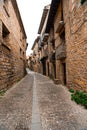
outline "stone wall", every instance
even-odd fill
[[[67,3],[68,2],[64,3],[64,9],[65,15],[64,13],[65,18],[66,30],[66,34],[67,50],[67,66],[66,64],[67,70],[67,86],[70,87],[77,89],[84,90],[87,92],[87,4],[81,5],[80,6],[80,1],[74,0],[74,3],[72,3],[71,8],[72,9],[67,10]]]
[[[82,5],[80,4],[80,0],[72,0],[74,1],[63,0],[62,7],[60,3],[59,5],[54,19],[54,33],[55,45],[55,49],[56,51],[58,47],[61,42],[60,35],[62,30],[61,29],[59,33],[58,30],[59,20],[60,22],[62,17],[61,13],[63,8],[63,18],[65,30],[65,35],[66,53],[66,57],[67,58],[63,59],[56,60],[56,79],[58,79],[60,84],[61,83],[64,84],[64,80],[66,80],[66,83],[67,87],[77,89],[83,90],[87,91],[87,3],[85,3]],[[64,73],[64,71],[63,65],[65,64],[66,69]]]
[[[24,76],[25,72],[26,56],[26,38],[23,31],[22,27],[19,20],[18,19],[16,13],[10,0],[7,1],[9,2],[5,4],[5,3],[1,0],[0,5],[0,89],[12,86],[14,83],[18,81]]]

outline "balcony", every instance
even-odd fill
[[[56,59],[59,60],[66,58],[66,47],[65,43],[61,43],[56,50]]]
[[[41,38],[41,46],[45,46],[43,45],[47,44],[47,39],[48,41],[49,34],[45,33],[44,33]]]
[[[38,46],[38,51],[42,50],[41,49],[41,39],[39,39]]]
[[[58,24],[56,31],[56,33],[59,33],[64,27],[64,21],[60,21]]]
[[[42,41],[45,42],[47,42],[49,35],[48,33],[44,33],[42,37]]]
[[[51,52],[51,54],[49,56],[50,62],[53,62],[51,63],[55,62],[55,52]]]
[[[41,50],[41,48],[44,44],[43,40],[42,42],[42,37],[40,37],[38,44],[38,50]]]
[[[48,52],[47,48],[45,49],[44,49],[40,57],[40,61],[41,60],[48,57]]]
[[[33,54],[33,56],[36,56],[36,53],[34,49]]]
[[[44,51],[44,57],[47,57],[48,55],[48,50],[46,48]]]
[[[41,40],[41,46],[44,46],[44,42],[45,41]]]
[[[39,44],[38,49],[39,52],[41,50],[41,46]]]

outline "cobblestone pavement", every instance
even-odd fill
[[[32,105],[32,96],[33,90],[32,92],[33,81],[33,77],[32,75],[28,75],[17,84],[7,91],[3,97],[0,97],[0,130],[30,130],[31,125],[31,121]]]
[[[67,89],[67,88],[61,85],[54,85],[52,80],[49,79],[49,78],[36,73],[30,72],[29,73],[29,74],[17,84],[13,87],[7,91],[3,97],[0,97],[0,130],[87,130],[87,110],[83,107],[78,105],[70,99],[70,94]],[[34,125],[34,123],[37,123],[38,121],[39,125]]]
[[[71,101],[70,96],[70,92],[68,92],[67,88],[61,85],[54,85],[53,82],[46,77],[38,74],[36,74],[36,84],[38,93],[38,97],[40,110],[41,119],[43,130],[87,130],[87,110],[83,108],[83,107],[76,104],[75,102]]]

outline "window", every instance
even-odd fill
[[[8,29],[2,21],[2,44],[8,48],[11,49],[10,46],[9,39],[9,35],[10,33]]]
[[[3,6],[6,13],[9,18],[9,9],[8,4],[8,0],[4,0],[4,5]]]
[[[8,0],[4,0],[4,4],[7,5],[8,5]]]
[[[64,41],[65,41],[65,29],[60,35],[61,40]]]
[[[22,41],[22,31],[20,29],[20,41]]]
[[[6,1],[7,0],[4,0],[4,4]]]
[[[22,49],[20,47],[20,58],[22,58]]]
[[[24,53],[23,51],[23,58],[25,54]]]
[[[23,59],[25,55],[25,53],[22,49],[21,47],[20,50],[20,59]]]
[[[3,39],[7,37],[9,33],[9,31],[5,25],[4,24],[3,22],[2,27],[2,35]]]
[[[23,35],[21,28],[20,30],[20,40],[22,43],[25,39]]]

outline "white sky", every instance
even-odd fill
[[[31,52],[31,48],[33,44],[35,39],[36,39],[38,30],[40,24],[41,18],[43,12],[44,6],[49,5],[51,2],[51,0],[17,0],[18,5],[20,12],[23,22],[24,26],[27,36],[27,41],[28,45],[27,54],[28,56]]]

